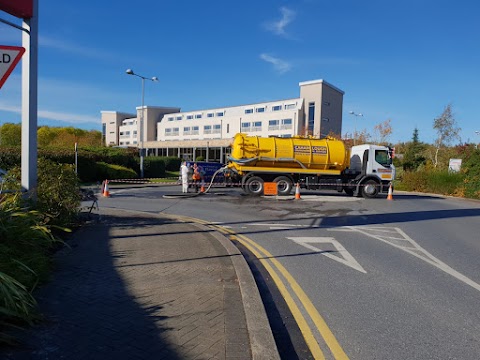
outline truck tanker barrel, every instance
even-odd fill
[[[242,133],[237,133],[231,146],[232,150],[231,154],[229,167],[234,168],[241,171],[242,167],[248,167],[253,166],[257,167],[270,168],[284,167],[303,169],[316,170],[336,170],[341,172],[348,167],[350,158],[349,153],[342,141],[331,138],[322,139],[304,138],[297,137],[289,138],[284,138],[274,137],[264,138],[256,136],[248,136]]]

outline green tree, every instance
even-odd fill
[[[406,144],[405,145],[404,155],[403,160],[403,169],[407,171],[415,171],[420,166],[425,164],[426,160],[425,155],[424,157],[424,152],[426,148],[425,144],[421,143],[419,140],[419,136],[418,129],[415,127],[412,138],[412,141]]]
[[[54,143],[58,135],[58,131],[54,128],[53,128],[46,126],[42,126],[37,129],[38,142],[38,146],[40,147],[44,147],[49,146],[53,143]]]
[[[5,123],[0,128],[0,145],[5,146],[20,146],[21,142],[21,124]]]

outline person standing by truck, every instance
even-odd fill
[[[185,161],[183,161],[181,165],[181,171],[182,189],[182,193],[188,193],[188,180],[189,170]]]
[[[204,173],[203,168],[196,163],[194,163],[193,170],[193,180],[196,191],[197,192],[198,192],[199,186],[200,183],[201,185],[203,181],[203,177]]]

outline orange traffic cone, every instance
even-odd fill
[[[301,199],[300,192],[300,186],[298,182],[297,183],[295,193],[295,198],[296,200],[300,200]]]
[[[105,183],[103,192],[103,196],[106,197],[110,197],[110,195],[108,187],[108,180],[105,180]]]
[[[389,189],[388,191],[387,200],[393,200],[393,193],[392,184],[390,183]]]

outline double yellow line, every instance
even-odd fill
[[[348,360],[348,357],[329,328],[325,321],[315,308],[311,301],[300,286],[292,276],[285,268],[272,254],[249,238],[224,227],[199,219],[187,217],[181,217],[182,219],[202,224],[203,225],[214,228],[218,231],[229,236],[231,240],[237,241],[250,251],[261,263],[268,272],[278,288],[297,323],[306,343],[315,359],[325,359],[324,353],[315,337],[314,332],[318,332],[328,347],[334,359],[341,360]],[[293,292],[301,305],[309,317],[314,326],[313,331],[304,316],[291,291]]]

